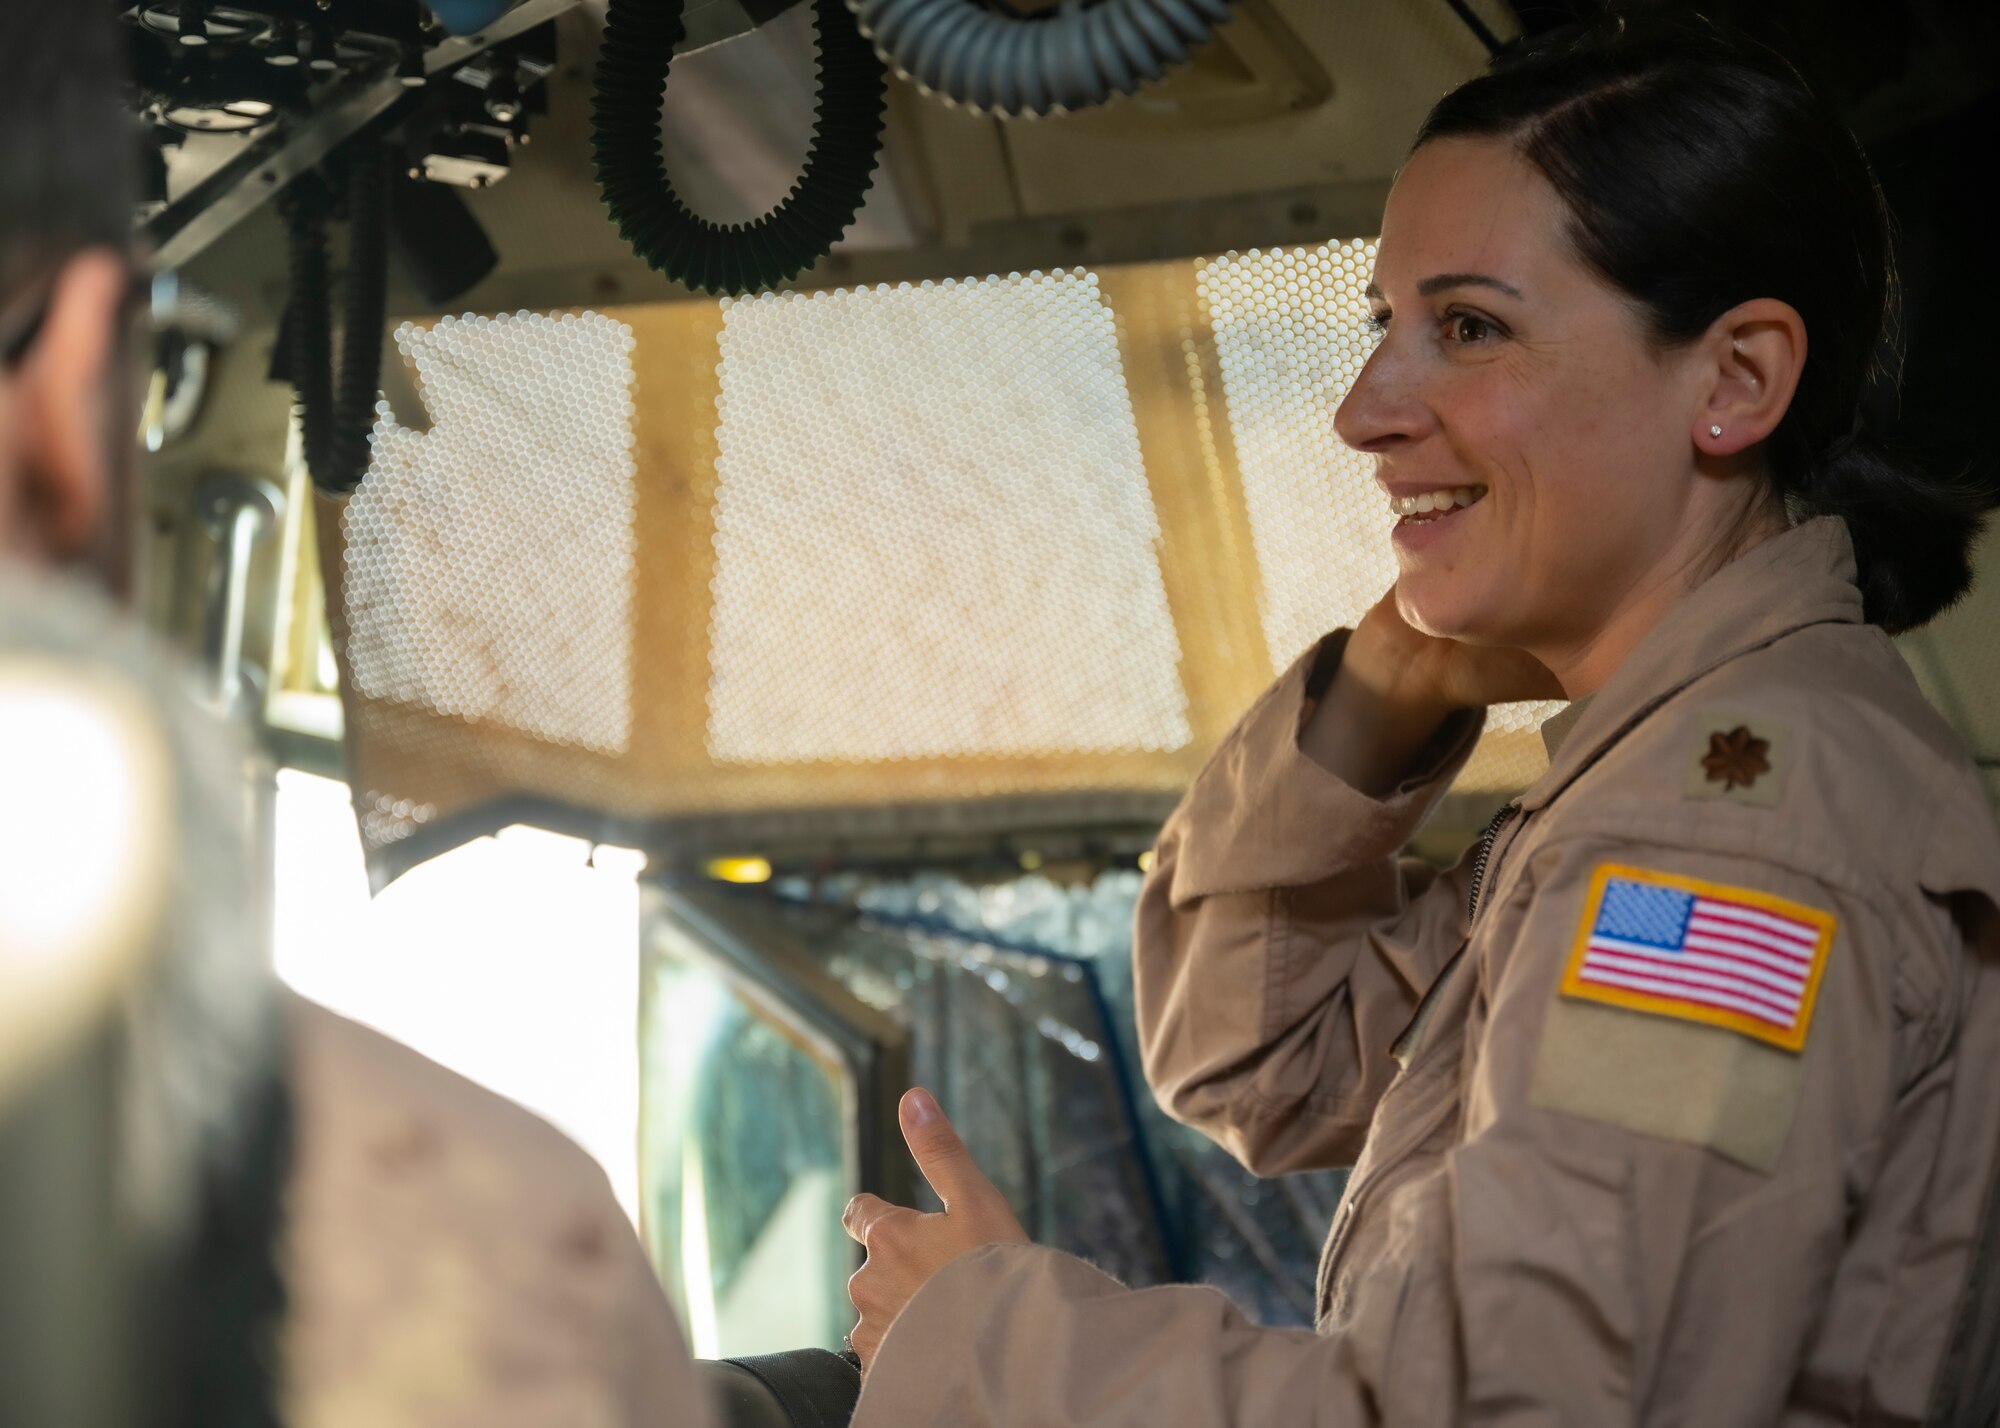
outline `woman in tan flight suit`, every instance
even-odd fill
[[[1209,1288],[1125,1289],[1082,1261],[1030,1245],[919,1092],[905,1105],[913,1142],[949,1209],[928,1217],[863,1198],[847,1217],[870,1256],[855,1282],[864,1428],[982,1425],[1745,1424],[1992,1422],[1991,1246],[1980,1252],[2000,1150],[2000,839],[1973,768],[1884,634],[1920,625],[1963,592],[1983,498],[1899,467],[1862,435],[1857,409],[1889,301],[1888,218],[1858,148],[1786,65],[1756,47],[1691,22],[1632,22],[1542,40],[1440,102],[1388,200],[1372,296],[1383,338],[1335,419],[1345,441],[1378,457],[1401,573],[1390,598],[1304,656],[1242,719],[1165,828],[1137,917],[1137,993],[1147,1074],[1164,1104],[1264,1174],[1359,1162],[1322,1255],[1318,1331],[1259,1328]],[[1470,752],[1489,703],[1562,694],[1574,701],[1544,729],[1551,767],[1448,872],[1397,855]]]

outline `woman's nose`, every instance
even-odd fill
[[[1419,434],[1427,417],[1389,339],[1385,338],[1371,355],[1335,412],[1334,424],[1337,435],[1349,448],[1376,455]]]

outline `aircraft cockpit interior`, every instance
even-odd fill
[[[850,1282],[867,1257],[842,1215],[857,1196],[942,1213],[947,1198],[906,1145],[909,1088],[927,1087],[1026,1235],[1129,1286],[1213,1285],[1254,1325],[1305,1333],[1329,1313],[1320,1261],[1353,1161],[1267,1175],[1161,1104],[1162,1059],[1201,1053],[1200,1030],[1148,1042],[1162,973],[1134,955],[1154,898],[1252,895],[1185,860],[1155,889],[1162,828],[1211,760],[1253,762],[1230,734],[1332,631],[1357,627],[1399,578],[1394,505],[1340,412],[1385,333],[1376,263],[1390,193],[1433,106],[1502,55],[1606,9],[1588,0],[62,0],[112,11],[140,153],[131,617],[181,670],[192,708],[238,731],[223,774],[243,823],[234,897],[284,992],[342,1021],[324,1054],[452,1077],[403,1121],[386,1070],[295,1072],[288,1227],[261,1232],[290,1290],[258,1331],[268,1403],[214,1397],[188,1424],[838,1424],[871,1390]],[[1933,469],[1997,483],[1981,423],[1996,368],[1981,315],[2000,25],[1982,4],[1655,0],[1740,27],[1818,84],[1869,160],[1896,226],[1898,341],[1861,398],[1871,428]],[[92,1427],[153,1422],[130,1388],[201,1332],[149,1343],[101,1286],[1,1314],[0,1421]],[[1554,696],[1497,701],[1400,852],[1428,880],[1485,851],[1555,760]],[[2000,786],[2000,536],[1973,546],[1971,592],[1894,646],[1996,803]],[[61,1205],[122,1152],[52,1102],[33,1137],[8,1130],[11,1020],[0,1006],[0,1263],[63,1265]],[[596,1354],[649,1382],[651,1351],[580,1327],[619,1319],[608,1276],[627,1242],[688,1365],[677,1389],[585,1392]],[[1826,780],[1798,714],[1785,735],[1718,743],[1733,794]],[[588,1194],[505,1158],[547,1134]],[[0,883],[36,864],[34,828],[0,839]],[[520,1293],[506,1327],[460,1331],[453,1314]],[[1262,795],[1274,829],[1299,793],[1277,780]],[[0,743],[12,724],[0,612]]]

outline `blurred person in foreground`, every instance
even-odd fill
[[[129,236],[137,175],[118,22],[104,0],[0,0],[0,470],[0,1266],[0,1422],[12,1428],[178,1425],[703,1425],[689,1363],[666,1300],[601,1173],[582,1151],[538,1119],[385,1039],[288,995],[272,976],[243,824],[241,737],[189,701],[180,674],[120,607],[131,586],[133,330],[141,287]]]

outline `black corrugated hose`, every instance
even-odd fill
[[[327,473],[336,490],[351,491],[366,474],[380,391],[380,369],[386,320],[390,187],[389,154],[383,145],[367,141],[349,150],[350,249],[338,378],[334,394],[334,425],[327,448]]]
[[[331,277],[326,235],[334,198],[319,175],[303,176],[279,198],[288,233],[291,290],[287,322],[288,364],[299,408],[306,465],[315,485],[334,494],[352,491],[366,474],[380,384],[380,362],[385,324],[390,177],[387,150],[378,143],[363,141],[348,151],[350,249],[337,384],[333,351]]]
[[[277,202],[287,232],[289,293],[282,333],[284,371],[292,384],[308,468],[315,466],[314,453],[325,453],[332,422],[332,388],[331,277],[326,230],[332,198],[319,174],[304,175],[281,193]]]
[[[741,295],[792,278],[824,256],[851,224],[870,186],[880,149],[886,86],[883,70],[840,0],[815,0],[820,82],[814,133],[800,177],[788,196],[767,215],[748,224],[719,225],[694,214],[675,192],[663,163],[660,112],[670,61],[684,34],[684,0],[611,0],[597,73],[593,141],[597,175],[604,201],[626,240],[654,269],[693,289]]]
[[[1032,17],[994,13],[977,0],[846,0],[883,60],[926,91],[980,113],[1004,117],[1041,116],[1090,108],[1160,78],[1187,59],[1231,14],[1234,0],[1068,0],[1059,10]]]

